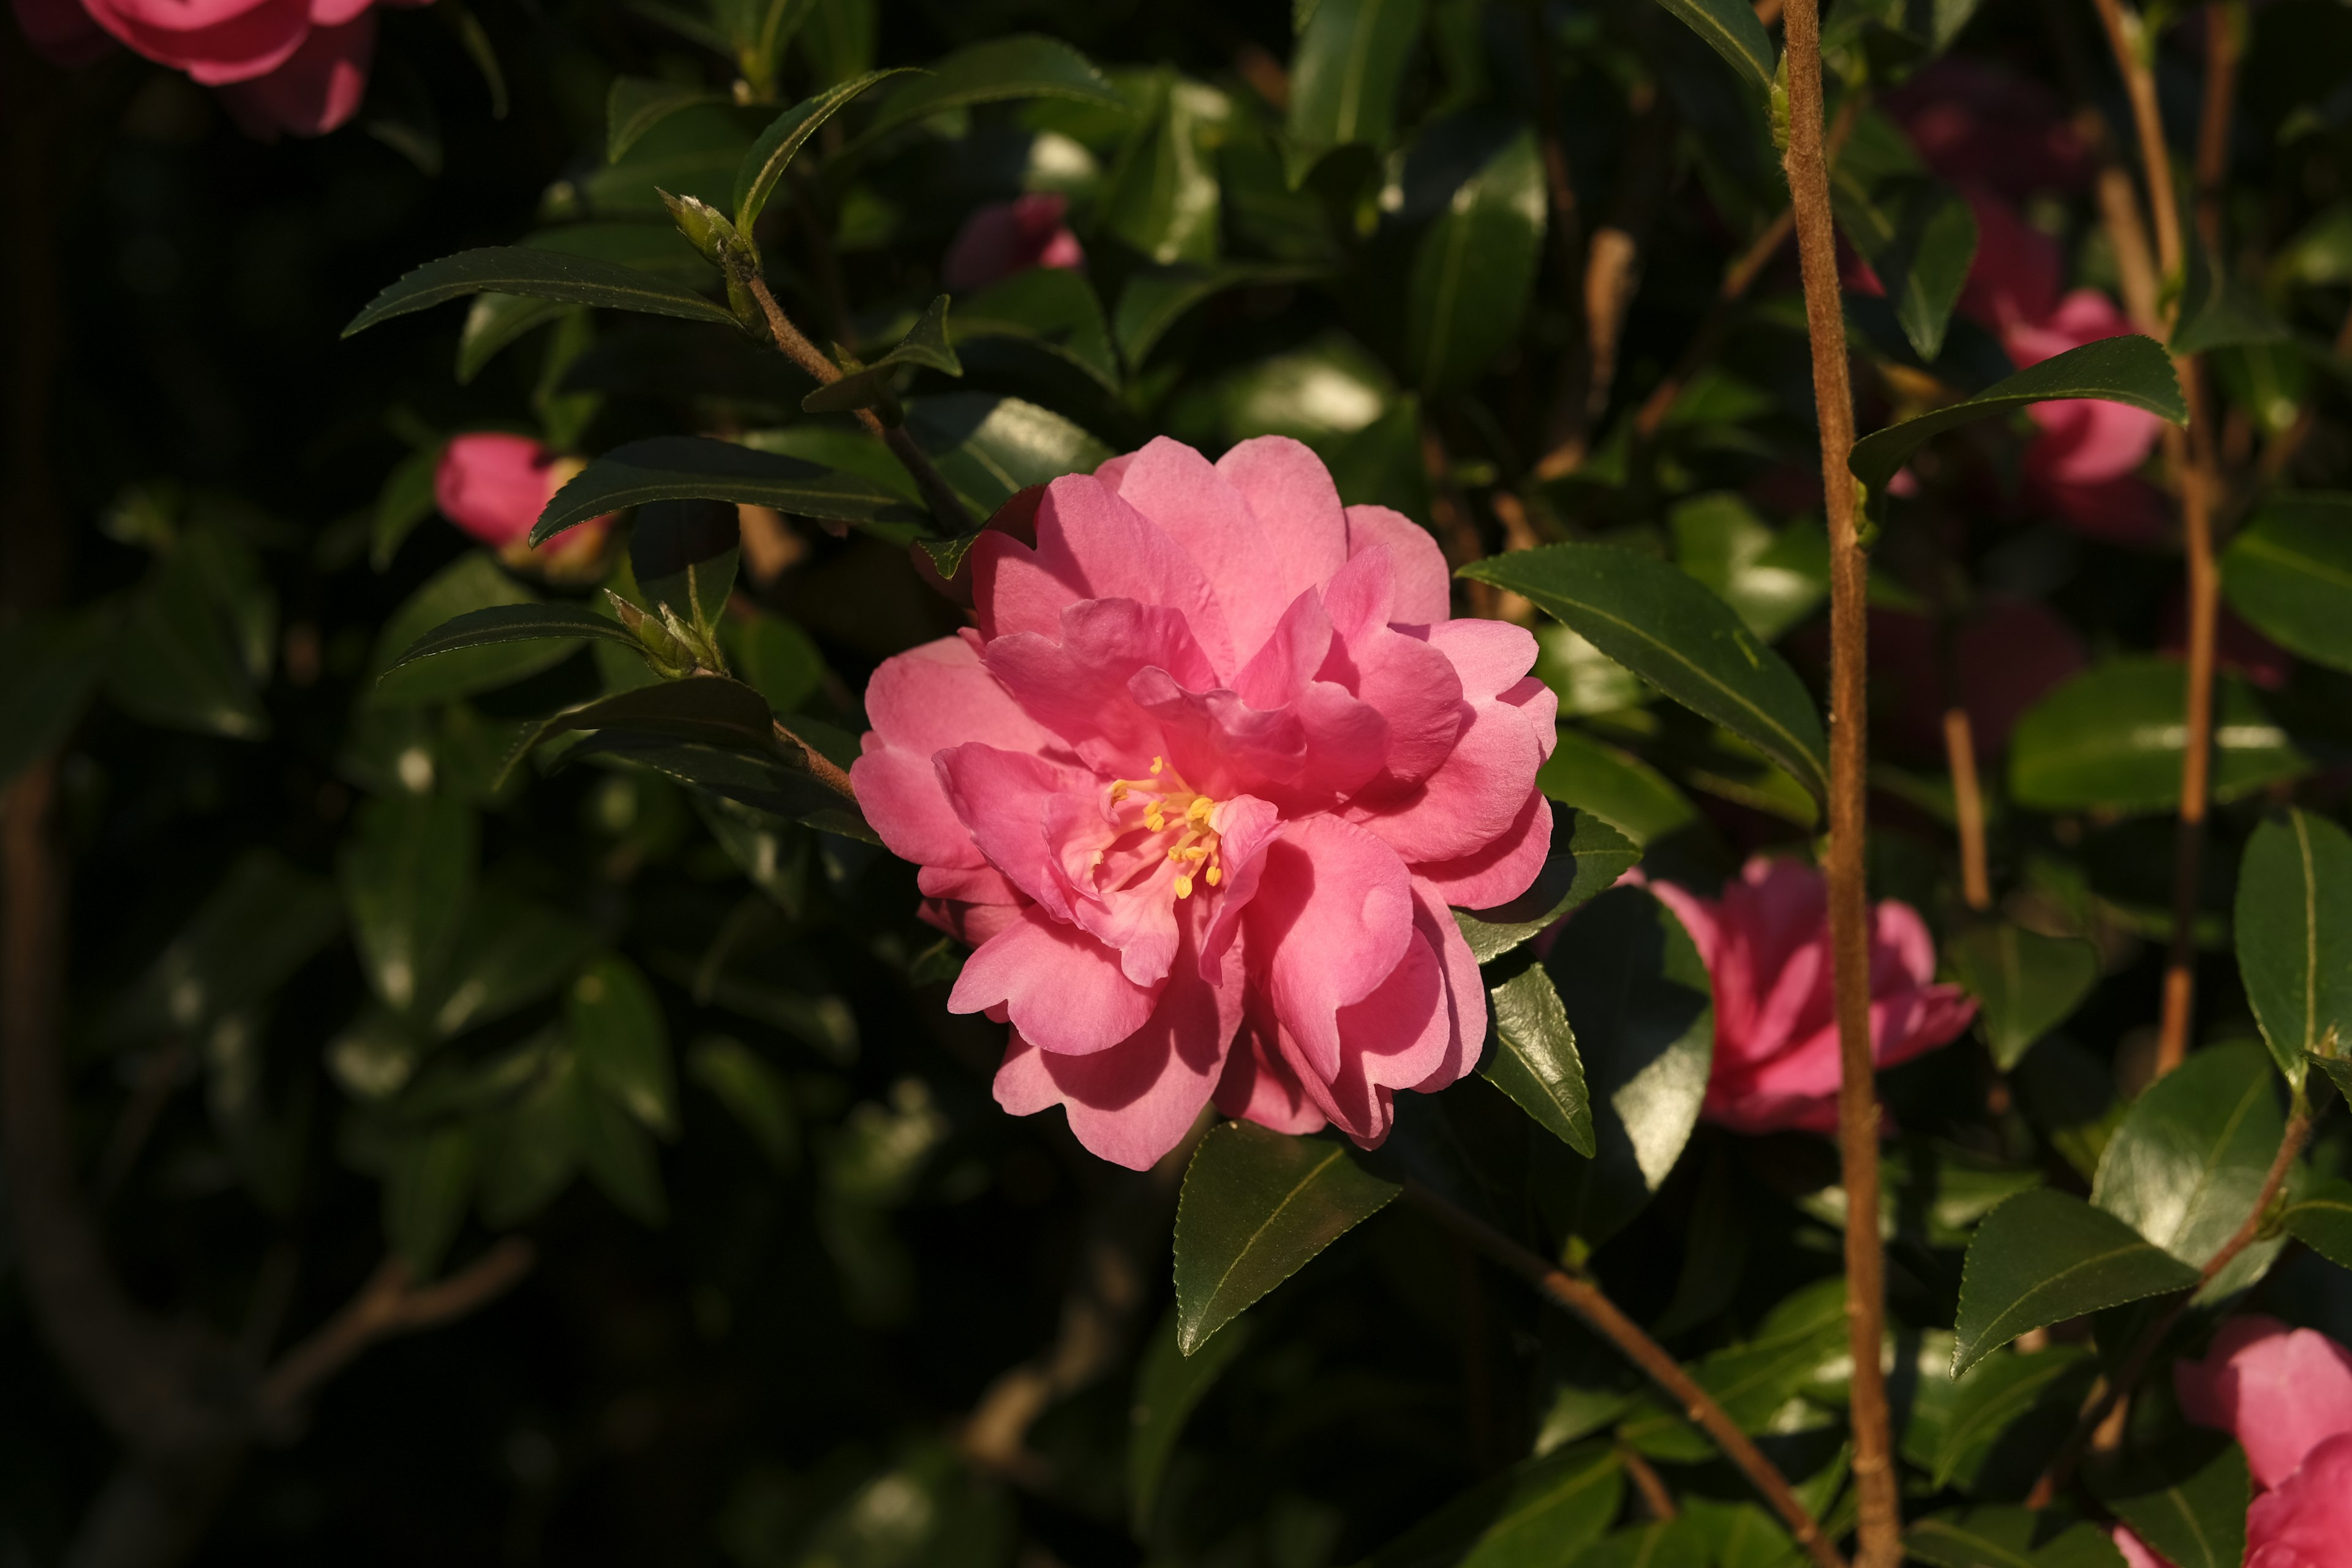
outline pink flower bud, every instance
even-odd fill
[[[551,497],[584,466],[578,458],[562,458],[531,437],[499,432],[480,432],[453,437],[446,445],[435,478],[436,504],[457,528],[498,552],[511,565],[535,565],[556,575],[573,576],[600,558],[612,517],[598,517],[565,531],[533,551],[527,538]]]
[[[1033,268],[1077,268],[1085,263],[1084,250],[1076,236],[1063,222],[1067,206],[1066,197],[1054,193],[1029,193],[1011,202],[987,205],[971,214],[950,245],[942,262],[942,280],[950,290],[964,292],[981,289]]]

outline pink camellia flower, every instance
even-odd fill
[[[528,542],[528,535],[551,497],[586,465],[578,458],[562,458],[530,437],[497,431],[454,436],[445,446],[435,476],[435,501],[444,515],[462,531],[496,552],[510,565],[532,565],[557,576],[575,575],[601,557],[612,517],[599,517],[559,535],[535,550]]]
[[[2352,1562],[2352,1432],[2331,1436],[2311,1450],[2296,1471],[2275,1488],[2253,1499],[2247,1516],[2248,1550],[2243,1568],[2344,1568]]]
[[[1475,1066],[1486,1025],[1477,967],[1446,906],[1491,907],[1527,889],[1549,849],[1549,816],[1534,779],[1555,741],[1556,698],[1530,677],[1534,638],[1504,622],[1449,618],[1447,573],[1432,537],[1400,513],[1342,503],[1321,461],[1294,439],[1244,441],[1216,463],[1169,438],[1045,488],[1034,513],[1034,545],[1003,531],[984,533],[969,558],[977,626],[886,661],[866,691],[873,725],[851,775],[866,815],[892,851],[919,865],[928,920],[977,944],[948,1003],[1013,1025],[994,1094],[1015,1115],[1065,1106],[1073,1132],[1100,1157],[1145,1168],[1181,1142],[1205,1105],[1289,1132],[1332,1123],[1369,1148],[1388,1134],[1395,1089],[1436,1090]]]
[[[1947,666],[1935,623],[1927,616],[1889,608],[1873,608],[1868,618],[1873,692],[1885,696],[1879,719],[1898,750],[1923,760],[1944,755],[1943,716],[1948,698],[1956,697],[1970,717],[1973,743],[1980,758],[1998,756],[2019,719],[2039,700],[2088,664],[2082,639],[2068,622],[2037,600],[1992,600],[1972,608],[1953,631],[1948,662],[1950,690],[1947,690]]]
[[[2233,1433],[2245,1450],[2254,1483],[2264,1489],[2279,1488],[2326,1440],[2352,1433],[2352,1351],[2312,1329],[2293,1329],[2274,1319],[2252,1313],[2229,1321],[2216,1334],[2205,1359],[2175,1363],[2174,1384],[2182,1409],[2191,1421]]]
[[[2126,1527],[2119,1523],[2110,1527],[2111,1538],[2128,1568],[2173,1568],[2168,1561],[2151,1550]]]
[[[966,291],[982,289],[1032,268],[1076,268],[1084,265],[1085,254],[1076,236],[1064,223],[1068,200],[1057,193],[1031,193],[1010,202],[986,205],[971,214],[950,246],[942,264],[942,280],[950,290]]]
[[[97,34],[101,32],[150,59],[185,72],[194,82],[221,89],[225,105],[248,132],[269,140],[281,132],[317,136],[341,125],[357,111],[364,93],[375,40],[374,0],[13,0],[20,23],[37,47],[59,65],[89,63]],[[388,4],[425,4],[428,0],[383,0]]]
[[[2093,166],[2088,150],[2066,116],[2066,105],[2050,89],[1989,62],[1946,55],[1885,95],[1885,108],[1901,125],[1929,168],[1948,181],[1988,184],[2016,199],[2041,189],[2076,189],[2085,183]]]
[[[1686,927],[1709,973],[1715,994],[1716,1035],[1713,1067],[1702,1110],[1706,1119],[1740,1132],[1834,1129],[1841,1064],[1831,984],[1826,882],[1820,871],[1792,860],[1758,857],[1714,900],[1661,881],[1650,886]],[[1873,907],[1871,937],[1871,1024],[1874,1061],[1885,1068],[1953,1040],[1974,1017],[1976,1005],[1956,986],[1932,984],[1937,963],[1932,939],[1916,910],[1888,900]]]

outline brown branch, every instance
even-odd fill
[[[322,1326],[287,1352],[257,1382],[252,1398],[257,1418],[265,1432],[282,1436],[294,1428],[305,1405],[321,1385],[371,1347],[386,1339],[438,1326],[468,1315],[512,1289],[535,1264],[535,1251],[529,1240],[510,1236],[499,1241],[461,1271],[425,1287],[411,1287],[406,1264],[389,1256],[349,1302]]]
[[[1427,1214],[1505,1268],[1525,1279],[1552,1302],[1572,1313],[1655,1381],[1691,1421],[1704,1430],[1774,1510],[1817,1568],[1845,1568],[1844,1561],[1778,1469],[1714,1398],[1687,1373],[1673,1356],[1628,1318],[1591,1282],[1571,1276],[1471,1214],[1417,1184],[1407,1183],[1403,1194]],[[1878,1364],[1878,1349],[1874,1345],[1871,1364]]]
[[[853,802],[856,799],[849,773],[778,720],[773,721],[773,729],[778,739],[799,750],[809,771],[818,781]]]
[[[2103,1377],[2095,1384],[2067,1438],[2028,1495],[2026,1507],[2038,1510],[2050,1506],[2112,1413],[2136,1387],[2168,1333],[2204,1286],[2210,1285],[2258,1238],[2294,1165],[2311,1139],[2316,1120],[2301,1090],[2265,1180],[2245,1220],[2200,1268],[2198,1286],[2180,1294],[2169,1308],[2148,1324],[2117,1365],[2112,1379]]]
[[[1657,1472],[1637,1450],[1621,1443],[1617,1454],[1651,1519],[1659,1522],[1672,1522],[1678,1515],[1672,1497]]]
[[[1956,704],[1946,710],[1943,724],[1948,760],[1953,781],[1955,817],[1960,847],[1964,900],[1969,909],[1979,911],[1990,910],[1992,902],[1988,862],[1985,814],[1970,719],[1966,708]]]
[[[1842,1065],[1838,1130],[1843,1178],[1853,1213],[1874,1215],[1879,1209],[1878,1110],[1871,1040],[1869,918],[1865,883],[1866,786],[1866,558],[1860,530],[1859,487],[1849,468],[1854,424],[1830,194],[1817,0],[1789,0],[1782,10],[1790,129],[1784,162],[1795,222],[1808,323],[1831,552],[1832,646],[1828,840],[1822,862],[1828,887],[1832,980]],[[1881,1352],[1885,1311],[1882,1240],[1874,1224],[1845,1226],[1848,1327],[1853,1356],[1851,1406],[1858,1511],[1858,1568],[1895,1568],[1903,1557],[1900,1507]]]
[[[2230,0],[2210,0],[2206,9],[2206,66],[2195,166],[2198,230],[2209,252],[2218,257],[2222,246],[2221,198],[2228,170],[2230,133],[2241,45],[2239,16]]]

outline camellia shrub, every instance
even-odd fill
[[[330,0],[17,0],[4,53],[10,450],[0,548],[0,1331],[8,1363],[0,1533],[10,1563],[737,1563],[742,1568],[2352,1568],[2352,13],[2335,0],[1895,4],[1809,0],[689,0],[469,6]]]

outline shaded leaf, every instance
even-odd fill
[[[415,1012],[436,1036],[445,1038],[508,1014],[550,994],[573,973],[595,945],[595,933],[584,924],[496,879],[479,890],[467,909],[444,982],[423,996]]]
[[[1461,568],[1461,574],[1519,593],[1669,696],[1755,744],[1819,798],[1826,794],[1826,742],[1812,699],[1788,663],[1755,637],[1734,611],[1688,574],[1661,561],[1621,546],[1562,543],[1492,557]]]
[[[1623,1485],[1621,1463],[1612,1448],[1595,1444],[1567,1447],[1526,1461],[1464,1493],[1373,1554],[1364,1568],[1538,1568],[1585,1560],[1579,1555],[1605,1531],[1622,1502]]]
[[[2272,1055],[2291,1085],[2302,1086],[2310,1057],[2337,1057],[2352,1050],[2352,837],[2334,821],[2292,807],[2260,825],[2247,845],[2240,868],[2233,923],[2239,965],[2245,989]]]
[[[903,366],[921,366],[959,377],[963,370],[950,345],[947,328],[948,295],[937,296],[903,340],[874,363],[856,369],[803,396],[802,407],[808,412],[845,412],[874,405],[887,400],[895,374]]]
[[[2105,807],[2124,812],[2169,812],[2179,805],[2181,757],[2186,745],[2186,671],[2177,661],[2147,656],[2114,658],[2079,674],[2046,697],[2021,719],[2010,741],[2010,789],[2021,805],[2053,812]],[[2310,765],[2282,729],[2270,721],[2246,682],[2227,674],[2216,676],[2211,792],[2215,801],[2230,801],[2308,771]]]
[[[1945,1377],[1946,1363],[1922,1372],[1932,1383],[1921,1390],[1923,1397],[1939,1384],[1948,1403],[1925,1442],[1915,1450],[1906,1440],[1906,1451],[1929,1470],[1934,1486],[1955,1485],[1972,1493],[1988,1472],[2037,1467],[2070,1427],[2096,1373],[2095,1357],[2086,1346],[2057,1345],[2031,1353],[1990,1354],[1955,1381]]]
[[[1397,100],[1407,64],[1423,26],[1423,0],[1319,0],[1297,33],[1291,58],[1286,127],[1289,141],[1310,153],[1353,142],[1384,148],[1394,133]]]
[[[1254,1302],[1268,1293],[1347,1231],[1387,1205],[1402,1188],[1364,1170],[1343,1143],[1330,1137],[1289,1137],[1247,1122],[1218,1124],[1203,1139],[1187,1170],[1176,1220],[1174,1264],[1180,1350],[1188,1357]]]
[[[1905,1533],[1905,1546],[1911,1556],[1941,1568],[2124,1568],[2124,1560],[2105,1531],[2087,1522],[2011,1506],[1996,1505],[1937,1514],[1914,1523]]]
[[[2277,342],[2290,339],[2290,330],[2273,314],[2258,291],[2225,273],[2200,240],[2189,237],[2187,275],[2169,345],[2174,355],[2187,358],[2220,348]]]
[[[2188,1289],[2198,1284],[2197,1269],[2179,1261],[2112,1215],[2062,1192],[2042,1187],[2011,1198],[1985,1218],[1969,1245],[1964,1268],[1954,1349],[1953,1375],[1958,1376],[1992,1351],[2028,1331],[2148,1297]]]
[[[193,1031],[221,1016],[264,1001],[314,954],[341,933],[342,907],[333,885],[298,868],[272,850],[256,848],[241,854],[184,925],[142,973],[107,1009],[102,1033],[119,1042],[171,1029]]]
[[[2279,497],[2268,502],[2231,541],[2221,560],[2222,586],[2231,606],[2260,630],[2300,656],[2337,669],[2352,671],[2352,495],[2313,494]]]
[[[738,326],[732,312],[684,285],[599,258],[520,247],[499,247],[468,250],[418,267],[384,289],[343,329],[345,338],[389,319],[467,296],[492,292]]]
[[[1151,89],[1149,113],[1139,134],[1124,146],[1098,200],[1098,224],[1157,265],[1213,263],[1218,253],[1221,192],[1213,153],[1205,143],[1192,85],[1163,73]]]
[[[1611,886],[1641,858],[1639,849],[1604,821],[1572,809],[1555,807],[1551,812],[1550,847],[1541,868],[1527,891],[1508,904],[1477,911],[1453,911],[1475,958],[1482,964],[1513,950]]]
[[[900,67],[873,71],[824,89],[779,114],[758,136],[737,170],[731,204],[736,229],[748,237],[780,180],[802,147],[839,110],[884,79],[910,72],[912,68]]]
[[[600,638],[638,649],[638,640],[617,622],[578,602],[555,602],[493,605],[458,615],[409,646],[393,663],[394,670],[415,661],[465,649],[512,642],[560,640],[573,647],[583,638]]]
[[[256,678],[234,633],[229,605],[223,604],[193,535],[160,561],[129,601],[127,610],[113,629],[104,689],[110,700],[132,716],[151,724],[245,740],[261,740],[272,727],[256,688]]]
[[[384,1229],[393,1247],[418,1282],[433,1278],[472,1200],[478,1153],[474,1131],[459,1124],[420,1132],[402,1141],[395,1148],[383,1191]]]
[[[594,459],[551,499],[530,536],[535,545],[574,525],[620,509],[656,500],[698,499],[765,505],[785,512],[854,522],[922,522],[922,514],[872,479],[708,437],[663,437],[627,443]]]
[[[593,1181],[622,1210],[646,1225],[659,1226],[667,1223],[667,1210],[654,1146],[629,1115],[604,1096],[589,1090],[583,1072],[562,1101],[576,1155]]]
[[[1953,312],[1968,278],[1978,240],[1976,223],[1968,202],[1942,183],[1927,178],[1895,178],[1868,188],[1849,171],[1842,167],[1834,177],[1832,194],[1839,229],[1870,266],[1880,281],[1907,341],[1923,363],[1937,359]]]
[[[1948,943],[1947,953],[1962,984],[1980,1004],[1979,1022],[1997,1067],[2004,1072],[2013,1069],[2033,1044],[2069,1017],[2095,988],[2099,978],[2099,955],[2095,944],[2077,939],[2047,937],[2002,921],[1969,930]]]
[[[411,707],[502,687],[552,668],[574,652],[579,643],[572,640],[496,641],[450,652],[389,674],[403,652],[460,616],[478,611],[535,605],[536,595],[499,568],[488,553],[471,550],[431,578],[382,624],[370,661],[371,683],[363,700],[375,707]]]
[[[2126,1523],[2140,1540],[2176,1568],[2240,1568],[2246,1557],[2247,1511],[2252,1490],[2245,1454],[2236,1443],[2200,1433],[2197,1441],[2140,1456],[2118,1474],[2096,1479],[2101,1501]]]
[[[112,653],[113,616],[103,609],[92,609],[69,618],[32,617],[0,628],[0,791],[28,766],[60,745],[82,712]]]
[[[1420,240],[1411,279],[1405,324],[1406,359],[1423,395],[1433,397],[1465,387],[1517,339],[1542,253],[1548,210],[1541,160],[1532,131],[1521,131],[1459,189]]]
[[[1774,83],[1778,58],[1770,38],[1750,7],[1737,0],[1659,0],[1661,6],[1677,17],[1721,57],[1746,85],[1769,98]]]
[[[578,1167],[569,1098],[585,1092],[579,1083],[577,1066],[568,1047],[546,1047],[538,1072],[509,1110],[487,1122],[485,1150],[479,1181],[479,1203],[484,1222],[496,1229],[528,1221],[569,1185]]]
[[[2287,1205],[2279,1215],[2284,1230],[2342,1268],[2352,1268],[2352,1183],[2338,1179],[2323,1182]]]
[[[677,1094],[667,1032],[659,1004],[644,974],[626,960],[608,952],[590,962],[572,981],[564,1000],[564,1027],[587,1081],[656,1134],[673,1138],[678,1131]]]
[[[800,1134],[784,1079],[748,1047],[736,1039],[716,1037],[698,1041],[688,1055],[688,1074],[720,1101],[751,1136],[772,1164],[781,1170],[789,1170],[799,1163]]]
[[[473,882],[478,829],[475,813],[464,803],[446,796],[414,795],[367,800],[355,814],[355,831],[346,839],[339,862],[339,877],[362,968],[373,990],[394,1013],[408,1014],[426,996],[455,954]]]
[[[371,536],[370,564],[379,573],[387,569],[403,542],[417,524],[432,514],[436,505],[435,485],[443,449],[437,445],[411,454],[393,468],[378,494]]]
[[[656,123],[682,110],[704,104],[725,104],[732,101],[729,96],[708,89],[682,86],[668,80],[622,76],[614,79],[606,95],[606,161],[616,162]]]
[[[1118,298],[1112,330],[1120,352],[1130,368],[1139,366],[1164,335],[1184,314],[1218,294],[1233,289],[1293,282],[1323,275],[1324,268],[1304,265],[1234,262],[1204,268],[1183,264],[1139,268],[1129,277]]]
[[[1034,267],[990,287],[957,309],[950,335],[956,344],[984,338],[1008,338],[1034,344],[1078,369],[1108,392],[1118,392],[1120,374],[1100,304],[1085,275],[1074,268]]]
[[[1589,1098],[1572,1029],[1551,978],[1540,965],[1531,965],[1489,991],[1496,1045],[1479,1067],[1480,1073],[1554,1134],[1588,1159],[1596,1153]]]
[[[882,103],[873,121],[853,145],[861,145],[894,129],[954,109],[1003,100],[1040,98],[1061,100],[1126,114],[1129,102],[1083,55],[1062,40],[1027,33],[970,46],[938,60],[924,76],[894,90]]]
[[[1249,1342],[1252,1327],[1247,1321],[1234,1325],[1230,1331],[1213,1335],[1195,1354],[1186,1355],[1180,1346],[1178,1312],[1166,1313],[1144,1353],[1129,1413],[1126,1479],[1131,1524],[1139,1538],[1147,1539],[1160,1489],[1185,1425],[1195,1406]]]

